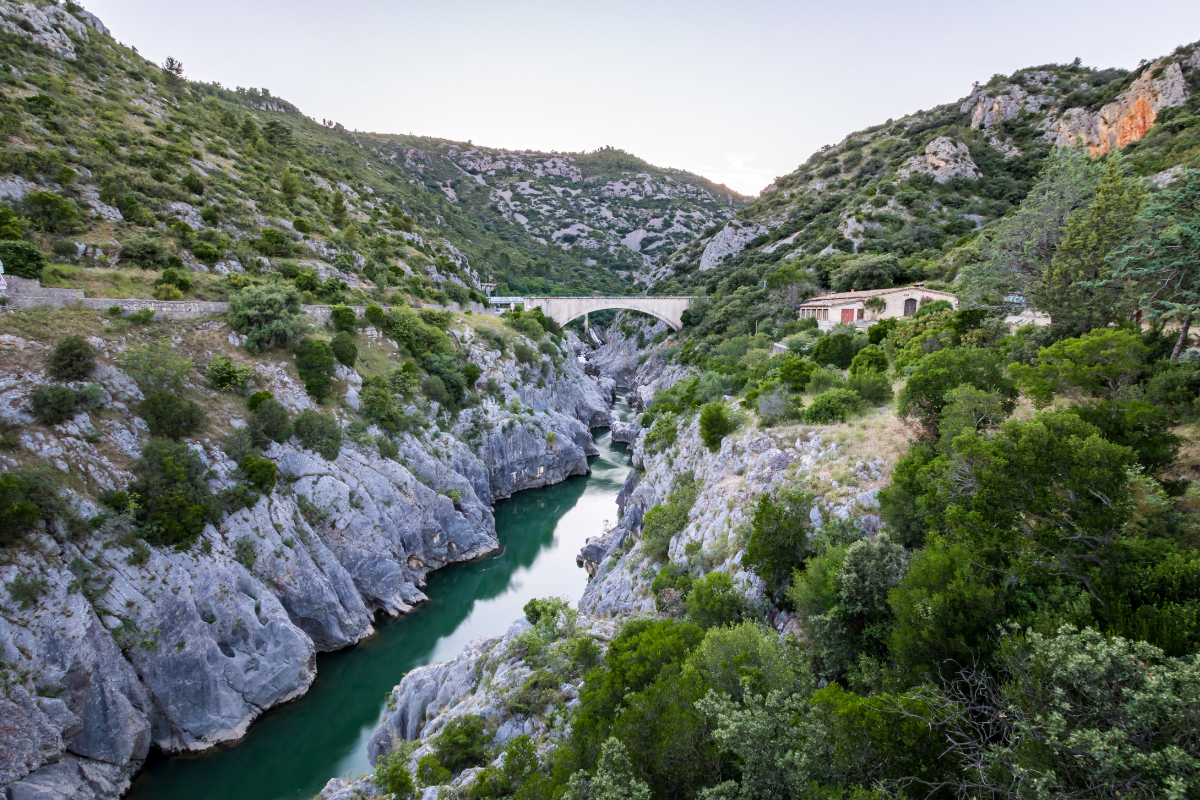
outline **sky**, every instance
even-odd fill
[[[612,145],[659,166],[686,169],[751,196],[796,167],[813,152],[859,129],[967,96],[973,83],[1029,66],[1081,58],[1086,66],[1130,68],[1200,38],[1200,1],[1160,0],[1151,14],[1132,2],[1027,0],[1000,2],[771,2],[767,0],[660,2],[504,2],[500,0],[341,0],[335,3],[306,0],[84,0],[119,40],[159,64],[169,55],[183,62],[188,78],[230,86],[264,87],[316,119],[333,119],[351,129],[431,136],[508,149],[579,151]]]

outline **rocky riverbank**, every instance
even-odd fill
[[[153,746],[169,752],[200,750],[239,738],[263,711],[303,694],[316,676],[315,653],[351,646],[372,633],[374,613],[403,614],[426,598],[422,590],[429,571],[487,554],[498,547],[491,506],[498,498],[587,472],[587,457],[595,452],[589,428],[608,424],[608,402],[565,347],[522,365],[465,326],[451,330],[466,357],[484,367],[477,384],[492,389],[444,430],[432,426],[397,437],[397,457],[383,457],[374,442],[384,431],[351,427],[362,381],[356,372],[340,367],[333,413],[348,432],[339,454],[331,462],[291,440],[263,451],[282,475],[276,491],[206,527],[198,544],[185,551],[157,547],[139,555],[139,542],[49,528],[33,534],[0,565],[0,583],[44,582],[34,604],[0,595],[0,659],[9,690],[0,702],[0,783],[13,799],[118,797]],[[119,369],[119,356],[131,342],[101,334],[91,339],[101,358],[93,379],[103,388],[106,411],[85,411],[50,430],[20,427],[20,450],[0,456],[6,468],[37,466],[58,472],[83,519],[99,515],[98,493],[127,486],[135,458],[148,437],[145,423],[130,410],[143,399],[134,377]],[[0,343],[8,367],[0,378],[0,419],[16,427],[30,424],[29,395],[46,381],[44,362],[50,344],[36,336],[4,335]],[[232,352],[230,332],[220,320],[165,323],[180,347]],[[286,363],[259,362],[261,384],[294,413],[313,406]],[[215,492],[237,484],[236,469],[215,434],[188,441],[209,468],[209,485]],[[214,395],[213,428],[234,429],[246,424],[234,407]],[[196,382],[187,391],[208,391]]]
[[[684,529],[670,541],[669,559],[694,566],[701,573],[726,571],[751,601],[762,601],[762,581],[740,565],[754,507],[760,497],[780,487],[804,483],[820,497],[813,521],[857,516],[867,528],[879,524],[873,513],[877,492],[890,476],[889,459],[866,457],[881,441],[902,435],[895,417],[881,410],[854,427],[813,428],[792,426],[762,429],[750,424],[724,439],[717,453],[702,444],[696,418],[679,428],[676,443],[660,452],[647,452],[644,432],[635,423],[614,423],[614,438],[631,442],[635,466],[617,499],[619,522],[602,536],[589,540],[577,559],[591,578],[570,620],[572,635],[590,637],[602,651],[625,620],[658,613],[650,587],[656,567],[643,553],[640,535],[645,511],[667,501],[682,476],[692,476],[698,492]],[[531,737],[542,754],[549,752],[564,732],[565,714],[576,702],[581,682],[563,683],[556,701],[540,712],[528,713],[518,701],[526,680],[537,668],[518,641],[531,628],[526,620],[517,620],[505,634],[472,643],[453,661],[418,668],[405,676],[389,698],[392,710],[371,738],[372,759],[403,745],[411,767],[429,751],[436,735],[452,720],[469,714],[482,716],[496,744],[522,733]],[[608,343],[587,355],[604,377],[632,383],[630,395],[654,396],[651,389],[672,371],[654,348],[644,360],[630,344],[633,339],[611,329]],[[347,782],[339,779],[330,782],[321,796],[326,800],[343,800],[374,795],[370,779]],[[448,785],[457,790],[469,789],[481,770],[475,767],[452,776]],[[795,628],[787,613],[770,619],[781,633]],[[438,787],[426,787],[423,796],[429,800],[438,796]],[[638,385],[639,375],[650,383]]]

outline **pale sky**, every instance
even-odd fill
[[[170,54],[183,62],[188,78],[231,86],[265,87],[312,117],[333,119],[352,129],[425,135],[511,149],[580,151],[611,144],[660,166],[683,168],[754,196],[775,177],[791,171],[822,145],[839,141],[853,131],[964,96],[974,81],[1027,66],[1082,58],[1086,65],[1131,67],[1200,37],[1200,1],[1162,0],[1149,9],[1127,0],[976,2],[708,2],[525,2],[438,0],[421,2],[274,0],[92,0],[82,3],[108,25],[116,38],[159,64]]]

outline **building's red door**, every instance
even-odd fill
[[[841,322],[846,323],[851,323],[855,321],[855,309],[841,309]]]

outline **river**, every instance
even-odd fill
[[[558,596],[577,601],[586,584],[587,574],[575,565],[575,556],[586,540],[617,520],[616,496],[632,466],[624,444],[614,443],[607,428],[592,433],[601,455],[588,460],[592,471],[554,486],[522,492],[495,506],[496,528],[502,548],[498,554],[474,562],[451,566],[428,575],[426,593],[431,600],[402,618],[378,620],[376,634],[350,649],[317,656],[318,676],[306,696],[263,714],[240,742],[195,755],[150,758],[126,797],[137,800],[310,800],[330,778],[358,775],[372,770],[367,757],[367,740],[384,715],[386,694],[413,668],[454,658],[472,639],[502,634],[532,597]],[[617,419],[628,420],[633,415],[621,396],[612,408]]]

